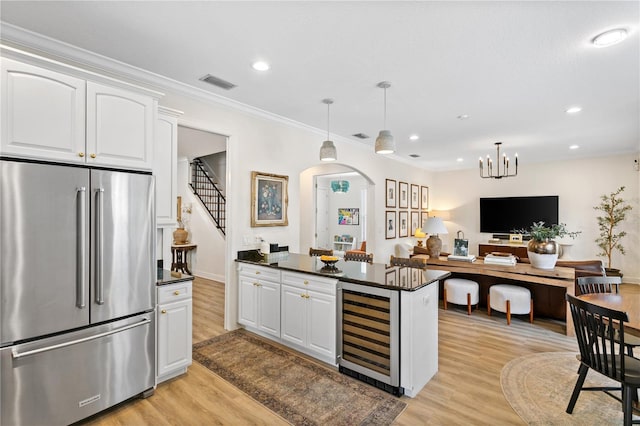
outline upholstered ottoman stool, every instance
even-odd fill
[[[511,320],[511,314],[529,314],[530,323],[533,323],[533,301],[530,290],[526,288],[518,286],[505,284],[498,284],[490,287],[487,303],[488,311],[488,315],[491,316],[491,308],[501,312],[506,313],[508,326]]]
[[[479,286],[477,282],[467,279],[453,278],[445,279],[444,286],[443,299],[444,309],[447,310],[447,302],[448,302],[460,305],[467,305],[467,312],[469,316],[471,313],[471,305],[478,305],[479,301]]]

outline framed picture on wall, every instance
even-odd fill
[[[409,225],[409,218],[408,211],[400,211],[398,215],[398,236],[401,237],[408,237]]]
[[[421,202],[419,192],[419,186],[417,185],[411,184],[411,194],[410,192],[411,199],[410,204],[411,202],[411,209],[419,209],[421,204]]]
[[[385,233],[386,239],[392,239],[396,238],[396,211],[386,211],[385,220]]]
[[[272,226],[288,226],[287,212],[288,202],[288,176],[252,171],[251,182],[251,227]]]
[[[423,210],[428,210],[429,208],[429,188],[426,186],[421,186],[421,191],[420,208]]]
[[[396,181],[391,179],[386,179],[385,193],[386,203],[386,208],[395,208],[397,204],[396,202],[397,198],[396,193]]]
[[[410,235],[413,236],[418,228],[421,228],[422,226],[420,222],[420,213],[417,211],[412,211],[411,214],[411,228]]]
[[[359,208],[338,208],[338,225],[359,225]]]
[[[420,226],[418,227],[424,227],[427,219],[428,219],[428,212],[424,211],[420,213]]]
[[[408,194],[409,187],[408,183],[404,182],[399,182],[398,191],[398,204],[399,208],[408,208],[409,204],[409,192]]]

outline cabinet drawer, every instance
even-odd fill
[[[181,300],[187,299],[192,297],[192,286],[191,279],[187,281],[179,282],[178,283],[161,286],[157,288],[157,302],[159,305],[162,304],[174,302]]]
[[[255,279],[267,280],[276,282],[280,282],[280,270],[274,268],[264,267],[241,263],[238,267],[239,273],[247,276],[251,276],[257,278]]]
[[[306,289],[332,295],[336,295],[337,279],[324,278],[311,275],[289,272],[282,272],[282,283],[299,288]]]

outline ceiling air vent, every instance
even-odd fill
[[[369,136],[363,133],[358,133],[351,135],[360,139],[366,139],[370,138]]]
[[[418,154],[410,154],[409,156],[413,158],[418,158],[421,156]]]
[[[229,90],[236,87],[236,85],[224,80],[214,76],[208,74],[200,78],[200,80],[221,88],[227,90]]]

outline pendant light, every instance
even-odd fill
[[[487,168],[485,169],[482,157],[480,157],[479,162],[480,178],[487,178],[500,179],[504,177],[510,177],[517,176],[518,170],[518,156],[516,152],[515,157],[515,170],[511,171],[509,170],[510,160],[505,153],[501,159],[500,154],[500,147],[503,142],[495,142],[497,152],[496,161],[497,168],[494,169],[493,161],[488,154],[487,157]],[[503,164],[503,170],[500,169],[500,164],[501,160]]]
[[[330,114],[329,113],[330,106],[334,101],[331,99],[323,99],[322,102],[327,105],[327,139],[323,143],[320,150],[320,161],[333,161],[337,160],[337,151],[334,143],[330,140],[329,135]]]
[[[379,154],[390,154],[395,152],[395,144],[394,139],[390,131],[385,129],[380,131],[378,136],[375,142],[375,152]],[[385,81],[378,83],[377,86],[384,89],[384,128],[386,128],[386,89],[390,87],[392,83]]]

